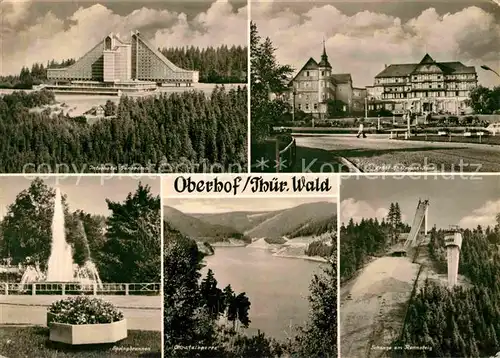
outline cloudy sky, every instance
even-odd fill
[[[63,195],[67,195],[68,203],[72,211],[79,209],[93,214],[108,215],[110,214],[105,201],[106,198],[116,202],[123,202],[130,192],[135,192],[138,186],[139,180],[131,177],[123,177],[117,176],[112,178],[97,176],[90,176],[80,177],[74,176],[66,178],[57,178],[57,184],[54,177],[44,179],[45,184],[52,187],[58,185]],[[14,202],[17,195],[23,190],[27,189],[31,183],[32,179],[27,176],[8,176],[6,177],[0,177],[0,217],[4,216],[8,209],[7,207]],[[160,195],[160,182],[159,178],[151,177],[142,177],[140,180],[143,185],[149,185],[153,194]]]
[[[270,211],[291,208],[302,204],[326,201],[337,202],[337,198],[327,198],[323,199],[313,198],[258,198],[254,199],[246,198],[204,199],[172,199],[165,199],[164,204],[172,207],[185,213],[217,213],[241,211]]]
[[[290,64],[298,71],[311,56],[319,61],[322,50],[323,39],[325,39],[327,51],[334,73],[351,73],[355,86],[373,85],[373,77],[383,70],[385,64],[419,62],[427,52],[437,61],[460,61],[467,65],[477,66],[485,64],[500,72],[500,0],[353,0],[349,1],[325,0],[316,2],[269,0],[253,0],[251,11],[260,33],[263,37],[269,36],[277,49],[277,57],[280,62]],[[500,81],[493,73],[477,68],[480,83],[487,86],[498,85]]]
[[[486,226],[495,224],[495,215],[500,212],[500,178],[496,176],[482,176],[473,180],[457,176],[452,179],[451,175],[440,177],[431,176],[415,178],[398,176],[394,177],[382,177],[374,180],[374,176],[362,178],[352,177],[348,179],[342,179],[340,192],[341,200],[340,212],[341,222],[347,223],[350,218],[358,222],[363,218],[382,218],[386,216],[391,202],[399,202],[405,220],[410,226],[419,200],[429,199],[429,223],[431,227],[436,224],[438,228],[447,228],[451,225],[459,225],[465,228],[474,228],[478,225]]]
[[[34,62],[46,62],[52,59],[57,60],[80,57],[111,32],[120,33],[125,40],[131,30],[138,29],[158,47],[181,46],[191,45],[201,47],[226,45],[247,45],[247,5],[245,0],[208,0],[172,1],[168,0],[144,1],[133,1],[111,0],[104,1],[40,0],[0,0],[0,75],[17,74],[23,65],[31,67]]]

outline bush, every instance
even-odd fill
[[[280,150],[284,149],[285,148],[292,142],[293,138],[290,134],[279,134],[281,135],[277,135],[276,138],[278,141]]]
[[[97,298],[90,298],[86,296],[76,296],[57,301],[50,306],[48,311],[54,315],[52,322],[71,324],[77,325],[86,324],[102,324],[115,322],[123,319],[123,314],[112,304]]]

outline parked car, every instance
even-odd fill
[[[496,135],[500,133],[500,123],[492,123],[486,127],[486,130],[493,135]]]
[[[448,128],[442,128],[438,129],[438,135],[441,136],[448,136],[450,133],[450,129]]]
[[[491,134],[486,130],[475,130],[475,135],[478,136],[487,136]]]
[[[469,129],[467,128],[464,132],[464,137],[480,137],[489,135],[489,133],[487,130],[475,129]]]

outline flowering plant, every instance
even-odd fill
[[[114,305],[101,299],[95,298],[90,298],[86,296],[79,296],[63,299],[52,303],[48,310],[49,313],[53,314],[52,322],[71,324],[77,325],[86,324],[99,324],[110,323],[122,320],[123,316],[122,312],[117,309]]]

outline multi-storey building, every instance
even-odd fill
[[[367,89],[365,88],[353,88],[352,97],[352,111],[355,112],[360,112],[364,111],[365,107],[365,100],[367,97]]]
[[[409,64],[392,64],[384,68],[375,78],[374,85],[367,87],[369,102],[369,109],[378,109],[383,108],[396,114],[408,111],[415,113],[439,113],[460,114],[467,110],[466,101],[469,97],[470,91],[477,86],[477,74],[474,66],[466,66],[459,62],[436,62],[427,53],[419,63]]]
[[[138,81],[149,81],[159,83],[173,83],[177,85],[184,83],[188,85],[198,82],[199,75],[198,71],[185,70],[176,66],[170,61],[136,31],[133,30],[131,43],[124,43],[117,35],[112,33],[107,36],[71,66],[63,68],[47,69],[47,78],[56,82],[81,81],[129,84]]]
[[[313,58],[310,58],[291,81],[292,90],[289,94],[290,100],[296,109],[309,113],[318,117],[323,117],[327,112],[327,102],[330,100],[341,100],[344,104],[344,111],[351,111],[353,104],[353,92],[352,79],[350,74],[332,74],[332,67],[329,62],[325,47],[323,47],[323,52],[320,62],[316,62]]]

